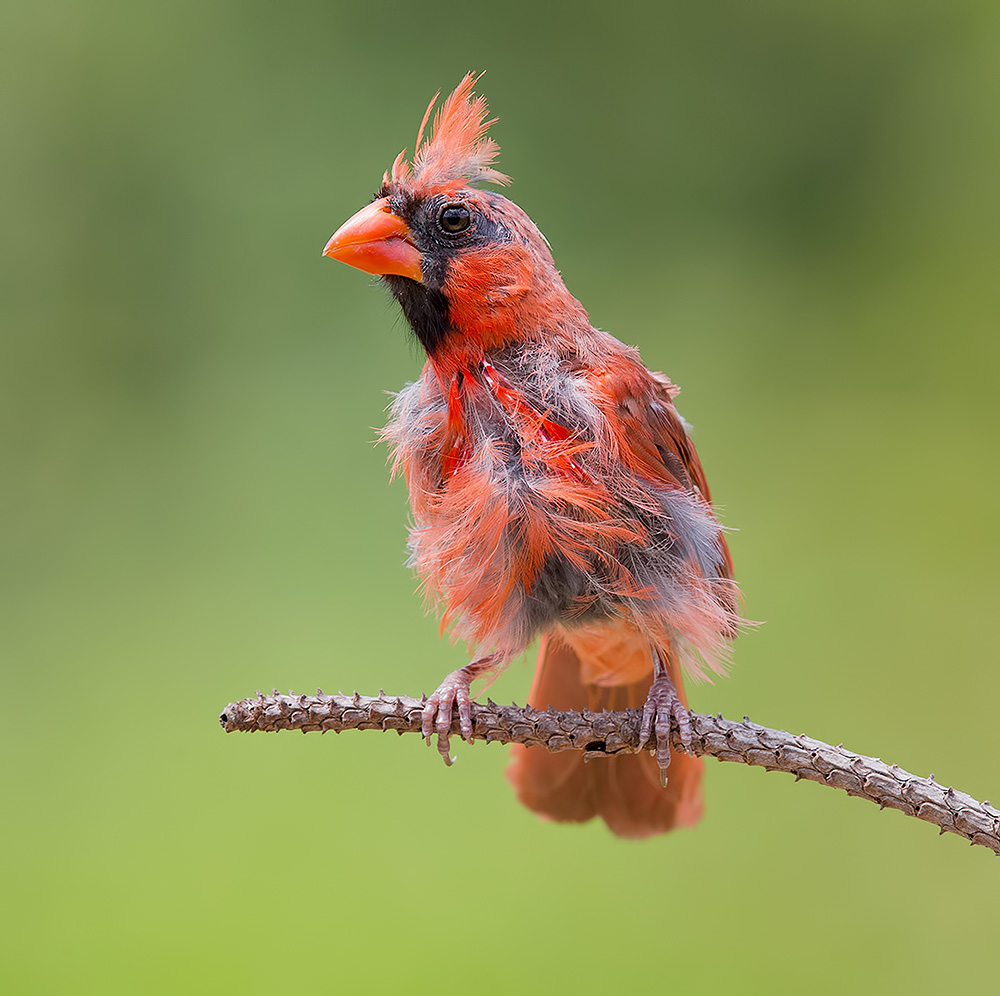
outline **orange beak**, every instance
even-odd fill
[[[381,198],[368,205],[353,216],[338,229],[324,248],[323,255],[343,262],[369,273],[381,275],[401,275],[419,282],[422,278],[421,253],[413,244],[409,228],[404,221],[390,211],[387,198]]]

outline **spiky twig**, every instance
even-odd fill
[[[928,778],[919,777],[876,758],[868,757],[806,737],[760,726],[745,719],[742,723],[692,712],[693,753],[791,773],[800,778],[823,783],[937,825],[941,833],[952,832],[1000,854],[1000,810]],[[346,695],[280,695],[276,692],[230,704],[219,718],[226,732],[294,730],[313,732],[372,729],[420,733],[423,701],[405,697]],[[551,751],[584,750],[591,759],[637,749],[641,710],[593,713],[545,711],[490,703],[473,705],[474,739],[539,746]],[[675,733],[672,748],[684,750]],[[457,718],[451,732],[458,735]]]

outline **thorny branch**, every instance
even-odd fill
[[[826,784],[939,826],[941,833],[953,832],[1000,855],[1000,809],[936,782],[933,775],[925,779],[886,762],[816,740],[750,723],[692,713],[693,753],[790,773],[796,777]],[[219,718],[226,732],[294,730],[328,732],[355,729],[394,730],[398,733],[420,733],[423,700],[405,697],[346,695],[281,695],[276,692],[230,704]],[[474,739],[539,746],[551,751],[584,750],[589,760],[637,749],[641,710],[593,713],[559,712],[473,702]],[[672,748],[684,750],[673,730]],[[457,716],[451,732],[458,735]]]

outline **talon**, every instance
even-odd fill
[[[453,710],[457,707],[460,737],[471,743],[473,736],[472,701],[470,687],[473,680],[491,674],[505,665],[507,658],[498,653],[480,659],[447,675],[435,692],[426,699],[421,715],[421,732],[428,745],[436,732],[437,738],[437,748],[447,766],[456,760],[449,755],[449,741],[453,720]]]
[[[435,692],[427,699],[422,712],[421,732],[429,745],[435,733],[437,738],[437,749],[446,765],[451,766],[455,759],[450,754],[450,737],[454,710],[457,706],[461,738],[471,741],[473,728],[471,712],[470,684],[472,679],[462,668],[447,676]]]
[[[679,737],[686,751],[691,752],[693,735],[689,713],[678,695],[673,683],[665,671],[654,678],[643,710],[639,736],[639,751],[643,749],[651,736],[655,734],[655,754],[660,773],[661,785],[665,787],[668,783],[667,772],[671,759],[670,737],[672,724],[676,723]]]

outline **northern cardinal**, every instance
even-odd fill
[[[582,752],[516,747],[508,774],[522,802],[546,818],[581,822],[599,814],[619,836],[637,838],[696,823],[702,813],[702,761],[687,753],[670,758],[671,722],[689,747],[692,731],[681,682],[681,663],[695,676],[724,669],[729,642],[740,624],[729,553],[687,425],[673,406],[678,390],[667,378],[644,367],[636,350],[591,325],[586,310],[566,289],[544,236],[517,204],[474,183],[507,184],[508,178],[493,167],[500,149],[488,135],[487,105],[470,73],[441,105],[424,140],[436,94],[420,123],[412,165],[401,151],[373,200],[335,232],[323,254],[384,278],[428,356],[421,377],[397,394],[385,434],[408,483],[414,522],[410,537],[411,560],[431,600],[443,608],[443,623],[470,646],[472,662],[445,677],[423,710],[423,731],[450,764],[448,733],[457,707],[462,737],[471,737],[470,683],[497,673],[541,634],[540,654],[529,703],[540,708],[601,710],[643,706],[641,740],[657,747],[584,764]]]

